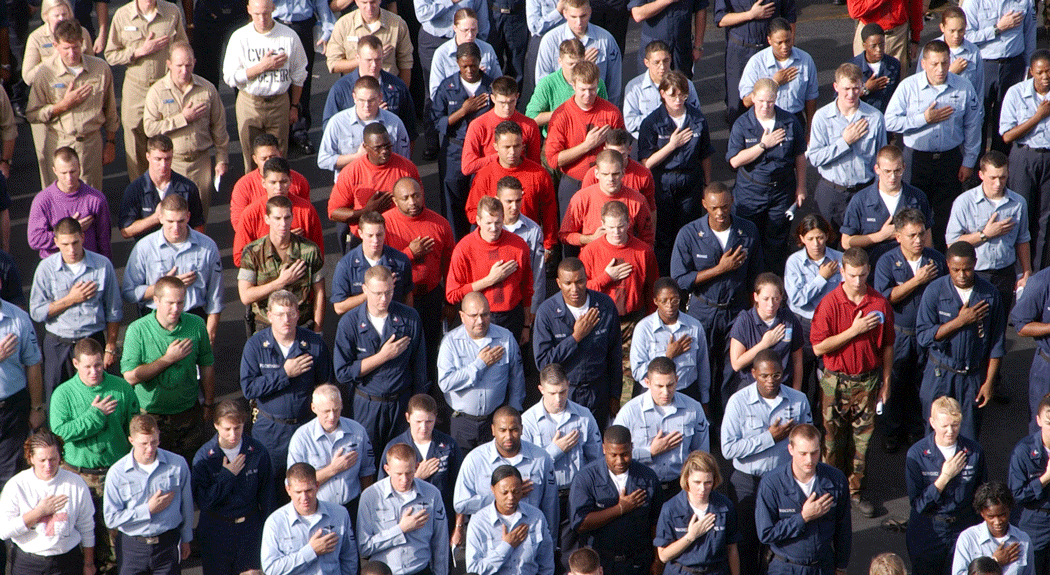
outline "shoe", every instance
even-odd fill
[[[846,0],[833,0],[833,4],[837,6],[841,6],[846,4]]]
[[[890,454],[897,453],[901,449],[902,445],[902,440],[901,436],[897,435],[890,435],[886,437],[884,444],[884,449],[886,453]]]
[[[312,155],[316,153],[316,149],[312,144],[308,136],[305,132],[298,132],[293,134],[291,140],[292,145],[303,155]]]
[[[855,510],[865,517],[870,518],[875,517],[875,510],[874,505],[867,501],[862,499],[860,495],[853,495],[851,498],[851,502]]]

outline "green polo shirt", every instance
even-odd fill
[[[64,460],[71,465],[88,468],[100,468],[109,467],[130,451],[129,436],[129,424],[132,417],[140,413],[139,401],[131,386],[124,379],[105,373],[102,382],[93,387],[85,385],[78,374],[56,388],[51,398],[49,419],[52,430],[64,440]],[[113,413],[105,415],[98,409],[90,406],[95,398],[108,396],[117,400],[117,406]]]
[[[542,112],[552,112],[574,95],[574,87],[565,80],[560,68],[549,74],[536,83],[534,91],[528,103],[525,115],[534,120]],[[604,80],[599,79],[598,96],[604,99],[608,98]],[[541,128],[543,138],[547,136],[547,125]]]
[[[171,342],[177,339],[190,339],[193,343],[193,349],[186,357],[165,369],[155,378],[133,386],[142,409],[147,413],[163,415],[177,414],[189,409],[197,403],[198,393],[197,366],[210,366],[214,364],[214,357],[203,319],[193,314],[183,313],[177,326],[170,332],[159,325],[154,312],[131,323],[126,330],[124,349],[121,361],[121,372],[126,373],[142,365],[150,363],[163,356]]]

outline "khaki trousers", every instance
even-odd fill
[[[253,140],[264,132],[277,136],[283,156],[287,154],[288,148],[290,101],[287,93],[266,97],[254,96],[242,90],[238,93],[235,109],[240,141],[246,174],[256,168],[251,158]]]
[[[902,68],[901,77],[903,78],[910,74],[912,65],[910,61],[909,54],[910,39],[909,36],[909,25],[907,22],[891,29],[885,33],[885,54],[893,56],[900,61]],[[856,26],[853,44],[854,56],[861,54],[864,50],[861,38],[861,30],[865,25],[858,20]]]

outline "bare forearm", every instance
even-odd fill
[[[326,293],[324,281],[323,280],[314,284],[313,291],[314,302],[313,306],[315,329],[316,333],[321,333],[323,329],[324,319],[326,308]]]
[[[838,350],[848,344],[855,336],[852,329],[847,329],[846,331],[827,338],[813,346],[814,354],[819,357]]]
[[[577,531],[581,534],[601,528],[621,516],[619,504],[603,510],[590,512],[581,523]]]
[[[352,296],[340,302],[335,302],[333,306],[337,314],[342,315],[364,303],[366,298],[364,293]]]
[[[1024,325],[1019,331],[1019,335],[1026,337],[1041,337],[1050,335],[1050,323],[1032,322]]]
[[[125,239],[129,239],[145,232],[155,225],[160,225],[156,218],[151,216],[152,217],[143,218],[135,221],[126,228],[120,229],[120,233]]]
[[[204,403],[208,405],[212,405],[214,401],[214,368],[213,364],[208,366],[199,366],[200,376],[200,387],[204,397]]]

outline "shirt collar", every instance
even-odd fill
[[[656,411],[656,406],[651,393],[647,391],[642,395],[641,406],[642,411]],[[676,392],[672,399],[672,403],[668,406],[661,406],[661,409],[668,410],[668,415],[675,413],[682,407],[682,403],[678,393]]]
[[[494,463],[505,459],[499,452],[495,443],[495,438],[487,444],[490,450],[489,461]],[[530,460],[532,459],[527,448],[525,440],[521,440],[521,447],[520,445],[518,456],[522,456],[523,461]]]
[[[982,186],[979,185],[970,190],[971,197],[974,203],[977,204],[983,202],[991,203],[991,200],[985,196]],[[1007,188],[1002,198],[1005,202],[1001,205],[1009,204],[1012,199],[1010,195],[1010,190]]]
[[[981,527],[977,530],[978,542],[980,544],[991,542],[994,540],[986,523],[981,523]],[[1008,529],[1005,542],[1010,543],[1017,540],[1014,531],[1013,525],[1008,525]]]
[[[757,404],[765,399],[757,392],[757,383],[752,383],[745,387],[744,390],[745,395],[744,397],[748,404]],[[785,399],[782,385],[778,394],[774,399],[779,400],[776,405],[779,405],[779,402]]]
[[[158,470],[161,465],[168,465],[170,462],[166,451],[159,449],[158,448],[155,462],[158,463]],[[136,465],[136,462],[134,458],[133,452],[129,452],[123,466],[125,472],[130,471],[134,469]]]
[[[314,438],[320,440],[328,435],[321,425],[319,420],[315,419],[311,422],[316,426],[312,434]],[[335,438],[338,439],[350,431],[346,422],[346,418],[340,417],[338,426],[336,431],[340,434]]]
[[[383,499],[387,499],[395,496],[400,497],[393,489],[390,477],[387,477],[377,483],[377,487]],[[413,479],[413,483],[408,492],[413,496],[409,501],[416,499],[420,494],[416,484],[417,479]]]

